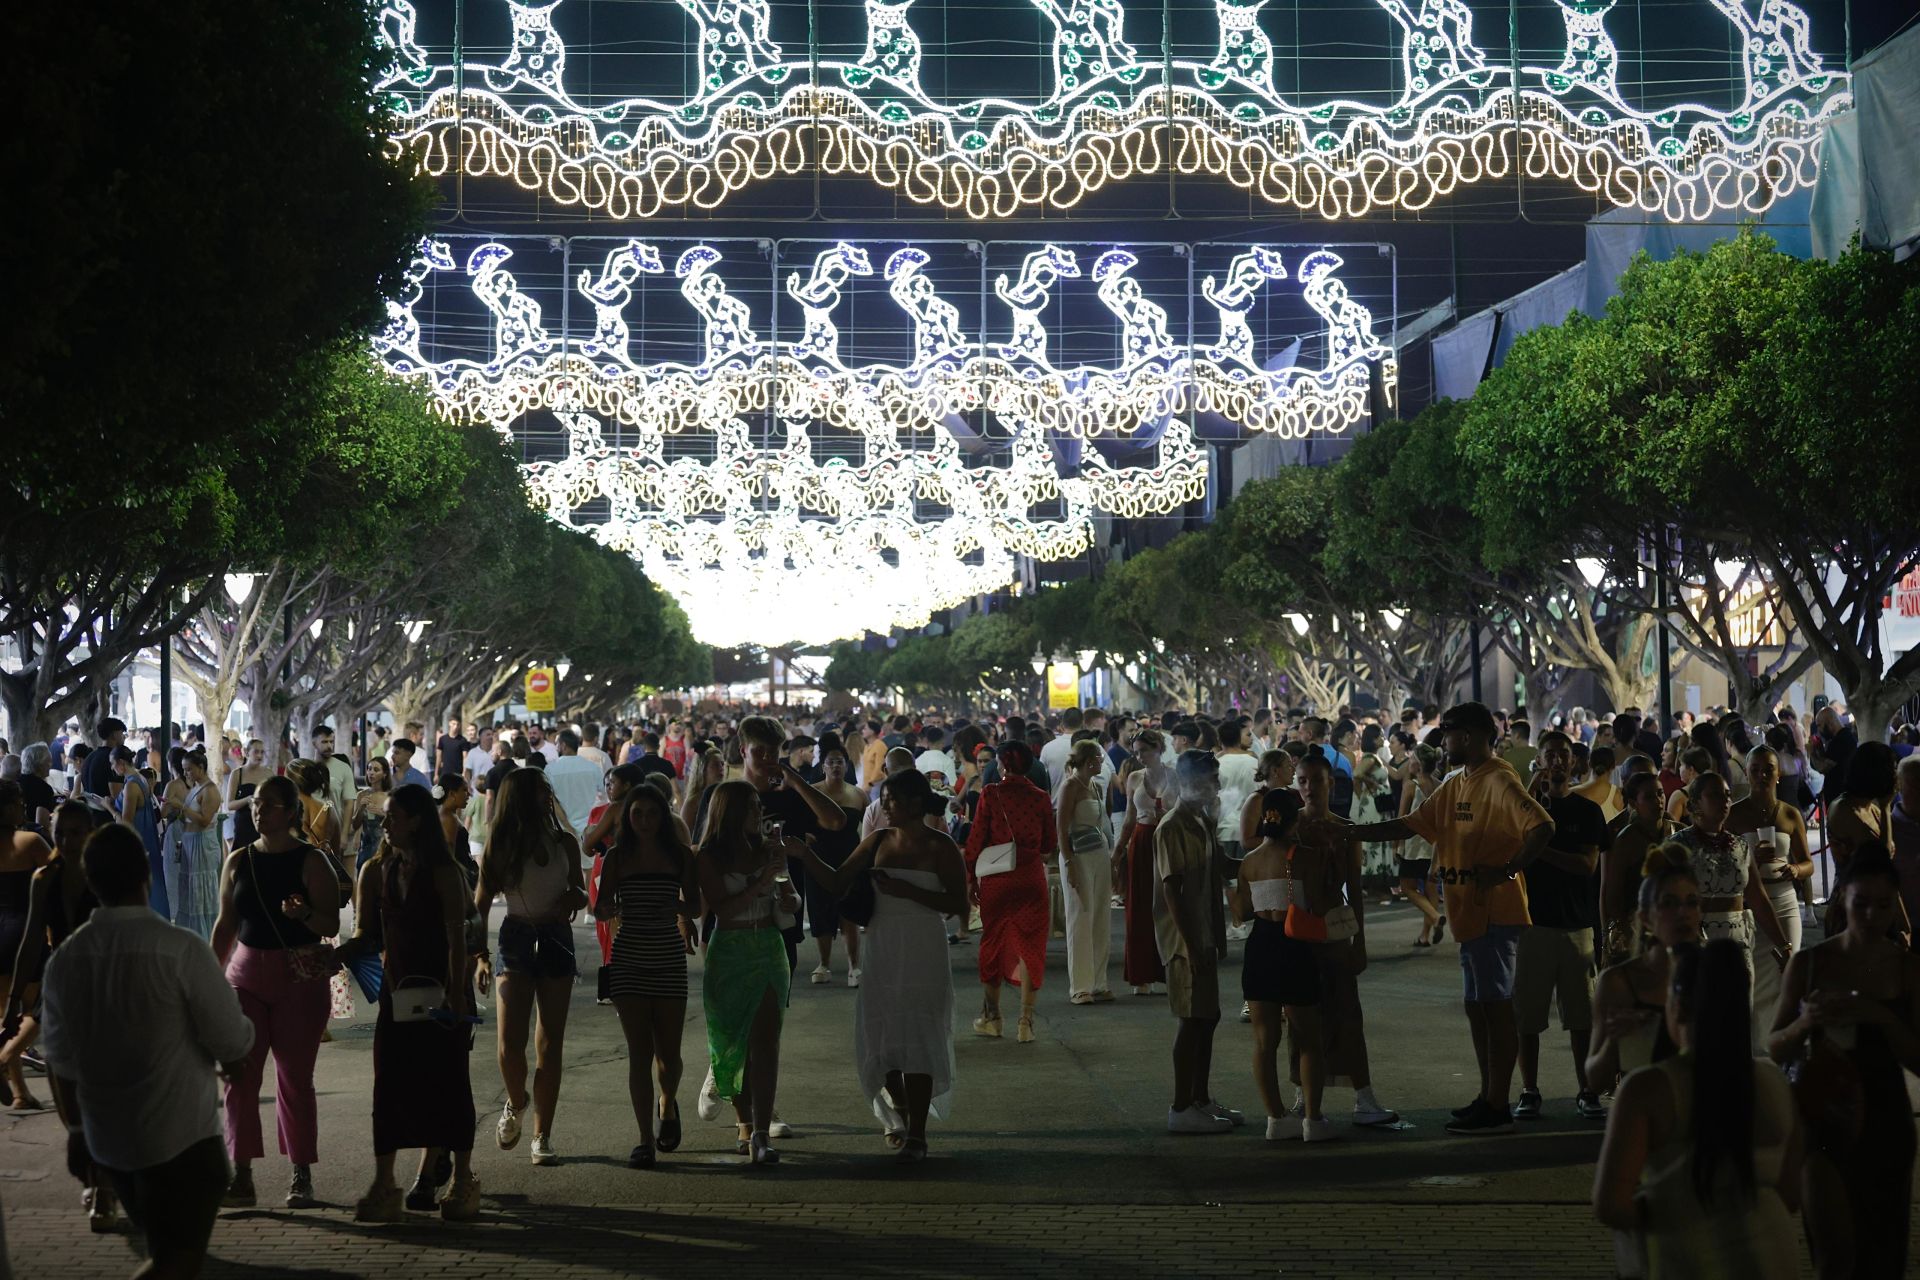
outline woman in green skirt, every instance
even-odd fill
[[[789,997],[791,969],[780,927],[780,914],[795,915],[801,906],[788,878],[786,853],[762,836],[760,799],[752,786],[740,780],[716,786],[697,860],[702,897],[717,923],[706,950],[702,992],[713,1077],[721,1099],[746,1098],[739,1151],[758,1165],[778,1163],[767,1132],[773,1117],[783,1012]]]

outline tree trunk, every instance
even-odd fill
[[[1852,719],[1859,741],[1888,742],[1891,719],[1914,695],[1914,688],[1905,681],[1890,682],[1875,677],[1846,689],[1846,708]]]
[[[177,682],[193,692],[206,725],[221,727],[216,732],[223,730],[228,721],[238,691],[234,679],[208,680],[184,662],[176,665],[174,677]],[[217,749],[208,751],[208,773],[216,786],[222,786],[227,765],[225,754]]]

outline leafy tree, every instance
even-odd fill
[[[882,688],[881,669],[888,655],[886,651],[864,649],[858,641],[843,640],[831,645],[830,659],[822,678],[828,690],[856,694]]]
[[[971,614],[954,628],[948,654],[956,671],[971,677],[979,691],[1000,692],[1028,687],[1032,681],[1031,656],[1034,645],[1033,630],[1011,611],[998,611]]]
[[[1920,461],[1902,439],[1920,395],[1920,365],[1911,354],[1920,325],[1920,264],[1857,251],[1836,262],[1801,262],[1776,252],[1764,237],[1747,233],[1700,254],[1634,264],[1604,316],[1528,334],[1475,397],[1461,431],[1461,454],[1481,478],[1474,499],[1494,561],[1551,522],[1574,529],[1579,546],[1612,565],[1615,590],[1645,603],[1640,547],[1668,547],[1677,583],[1674,618],[1682,640],[1719,659],[1749,715],[1767,705],[1815,659],[1841,682],[1864,737],[1882,735],[1893,711],[1920,687],[1920,648],[1898,656],[1882,651],[1883,600],[1920,559]],[[1753,643],[1735,634],[1714,566],[1731,564],[1755,583],[1763,606],[1789,619],[1804,651],[1753,676],[1746,672]]]
[[[952,635],[927,636],[913,635],[902,639],[881,665],[880,678],[883,685],[900,689],[912,696],[933,697],[957,703],[965,703],[978,687],[976,677],[957,667],[952,658]]]
[[[1476,476],[1459,455],[1458,436],[1468,403],[1442,401],[1410,420],[1381,422],[1332,470],[1333,508],[1325,565],[1343,583],[1372,582],[1376,591],[1405,611],[1402,624],[1381,648],[1383,658],[1421,702],[1444,702],[1470,660],[1466,628],[1477,616],[1491,641],[1506,651],[1527,681],[1530,707],[1543,703],[1545,676],[1554,667],[1592,672],[1612,706],[1643,705],[1652,688],[1643,666],[1654,627],[1647,612],[1623,607],[1585,579],[1575,563],[1576,551],[1557,521],[1541,524],[1527,538],[1489,553],[1487,532],[1474,509]]]
[[[79,7],[27,6],[9,24],[31,56],[15,69],[20,100],[53,105],[3,143],[11,192],[1,216],[15,298],[0,334],[0,464],[10,487],[0,518],[0,632],[16,641],[23,665],[0,683],[14,731],[36,737],[90,700],[130,657],[205,604],[234,540],[255,524],[272,523],[312,426],[288,409],[321,399],[333,376],[334,347],[374,325],[425,223],[433,187],[384,154],[383,115],[368,76],[386,57],[376,43],[372,4],[303,0],[247,7],[196,0],[162,6],[109,0]]]

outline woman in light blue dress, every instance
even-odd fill
[[[116,793],[113,802],[117,816],[137,831],[147,852],[151,876],[150,907],[165,918],[169,913],[170,898],[164,873],[163,856],[158,826],[158,817],[150,782],[137,768],[135,752],[124,746],[113,748],[112,768],[116,778]]]

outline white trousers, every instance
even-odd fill
[[[1072,995],[1109,990],[1108,971],[1111,956],[1112,880],[1110,859],[1105,853],[1074,854],[1069,851],[1060,854],[1061,886],[1065,902],[1069,988]],[[1070,887],[1066,866],[1070,858],[1079,884],[1077,892]]]

